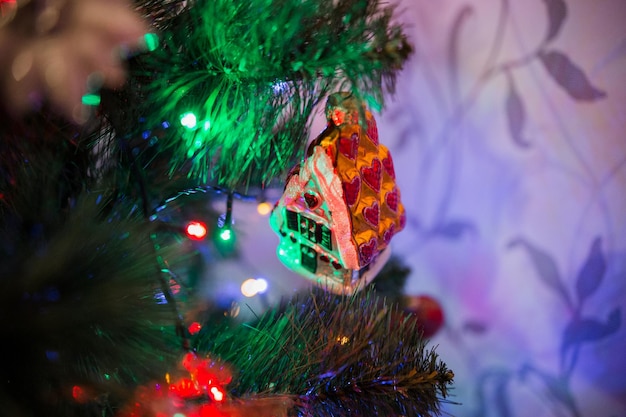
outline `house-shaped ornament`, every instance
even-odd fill
[[[370,111],[350,93],[336,93],[329,97],[326,104],[327,128],[310,144],[306,159],[291,171],[282,196],[276,204],[270,216],[270,226],[281,238],[276,252],[281,262],[290,269],[312,280],[318,285],[336,294],[350,294],[371,282],[390,256],[389,240],[405,226],[405,213],[396,184],[393,163],[388,149],[379,143],[376,123]]]

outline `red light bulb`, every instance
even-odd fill
[[[198,322],[192,322],[188,327],[188,329],[189,333],[193,335],[197,333],[201,330],[202,327],[200,323]]]
[[[201,222],[197,221],[192,221],[187,224],[185,231],[186,235],[191,239],[196,240],[200,240],[204,239],[207,234],[207,228],[205,224]]]

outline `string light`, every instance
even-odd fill
[[[231,255],[235,249],[236,236],[232,228],[232,216],[233,192],[228,192],[226,212],[224,216],[219,218],[217,227],[214,234],[214,240],[217,248],[223,255]]]
[[[257,205],[257,213],[263,216],[267,215],[271,212],[272,208],[272,205],[265,201],[261,202]]]
[[[207,234],[207,228],[205,224],[201,222],[197,221],[190,221],[185,228],[185,232],[188,237],[194,240],[201,240],[205,238]]]
[[[199,322],[192,322],[188,327],[188,329],[189,333],[193,335],[198,333],[201,330],[202,326]]]
[[[189,129],[193,129],[196,127],[197,123],[197,118],[195,114],[191,112],[188,112],[181,115],[180,120],[181,125]]]
[[[251,278],[244,281],[241,286],[241,293],[246,297],[252,297],[258,294],[262,294],[266,291],[268,287],[268,283],[265,279],[261,278],[253,279],[255,278]]]
[[[145,45],[147,50],[151,52],[156,50],[158,48],[159,44],[159,39],[157,35],[153,33],[147,33],[144,35],[144,39]]]
[[[96,106],[100,104],[101,100],[100,94],[90,93],[88,94],[83,95],[81,100],[84,105],[91,106]]]
[[[217,387],[218,386],[214,386],[212,387],[211,387],[209,392],[210,392],[213,398],[216,402],[222,402],[224,399],[224,392]]]
[[[224,241],[228,241],[232,238],[232,234],[231,229],[225,228],[227,229],[222,230],[219,235],[222,240]]]

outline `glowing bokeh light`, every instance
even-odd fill
[[[87,402],[86,401],[86,394],[82,387],[76,385],[72,387],[72,395],[75,401],[81,403]]]
[[[229,317],[227,316],[236,317],[239,315],[240,311],[240,307],[238,303],[234,301],[233,301],[229,310],[224,312],[224,316]]]
[[[185,229],[185,232],[189,238],[196,240],[202,240],[207,234],[207,228],[205,224],[201,222],[197,221],[193,221],[188,223]]]
[[[189,333],[193,335],[197,333],[201,330],[202,327],[200,323],[198,322],[192,322],[188,327],[188,329]]]
[[[101,98],[99,94],[95,94],[91,93],[92,94],[87,94],[83,95],[81,100],[84,105],[91,106],[96,106],[100,104],[101,100]]]
[[[151,52],[157,49],[159,45],[159,39],[157,35],[153,33],[146,33],[144,36],[144,40],[146,47],[147,50]]]
[[[336,340],[342,345],[349,343],[350,339],[346,336],[338,336]]]
[[[246,297],[252,297],[257,294],[256,289],[255,281],[257,280],[251,278],[244,281],[241,286],[241,293]]]
[[[218,402],[220,402],[224,400],[224,394],[219,388],[214,386],[210,388],[210,391],[214,400]]]
[[[183,114],[180,118],[181,125],[187,128],[192,129],[196,127],[197,123],[197,119],[196,115],[190,112]]]
[[[262,202],[257,205],[257,213],[263,216],[267,215],[271,212],[272,208],[272,205],[267,202]]]
[[[258,294],[264,293],[268,287],[268,283],[265,279],[261,278],[257,279],[251,278],[244,281],[241,286],[241,293],[246,297],[252,297]]]
[[[220,235],[219,235],[222,240],[227,241],[231,239],[232,237],[232,233],[230,229],[225,229],[220,232]]]
[[[263,293],[267,290],[268,286],[268,281],[262,278],[257,278],[256,281],[256,285],[258,293]]]

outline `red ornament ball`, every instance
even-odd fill
[[[422,330],[424,338],[430,338],[436,334],[444,324],[444,315],[443,310],[439,302],[433,297],[425,295],[404,296],[403,305],[404,312],[411,313],[416,320],[418,329]]]

